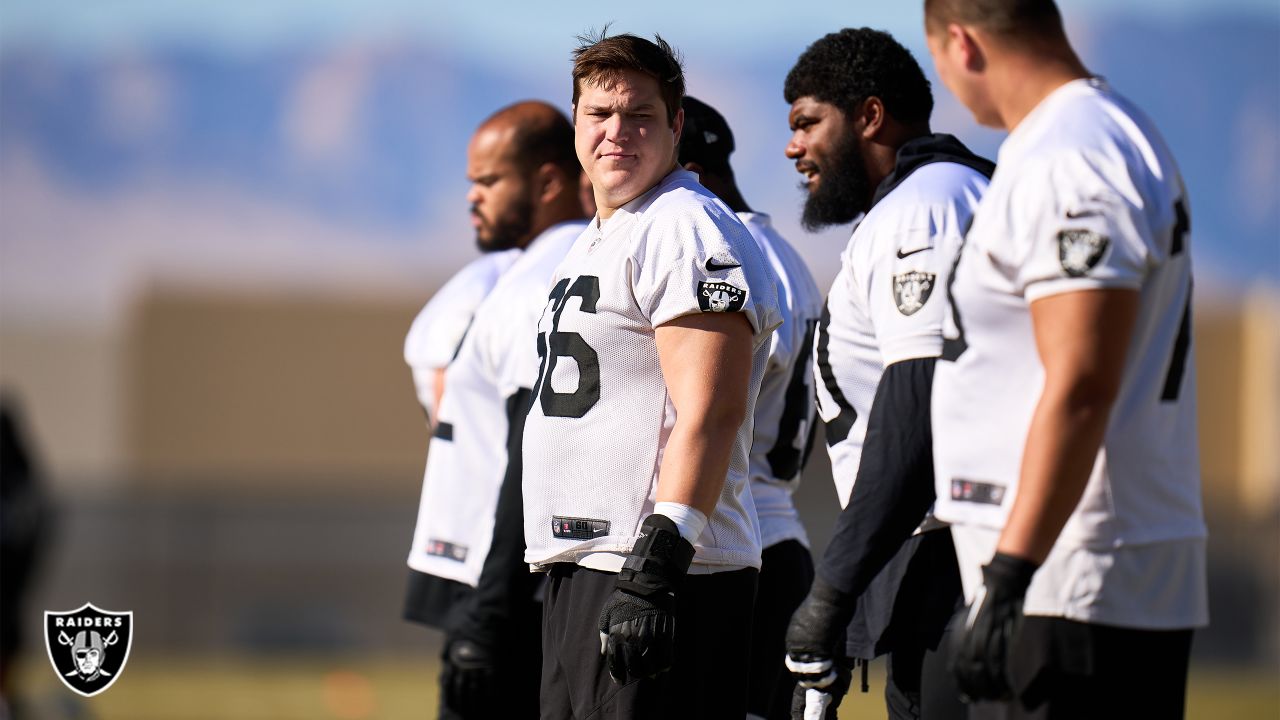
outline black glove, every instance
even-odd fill
[[[984,583],[973,603],[968,609],[965,625],[959,636],[955,660],[955,671],[961,693],[968,701],[1009,700],[1013,695],[1009,669],[1009,653],[1023,620],[1023,603],[1025,594],[1038,565],[1029,560],[997,552],[988,565],[983,567]]]
[[[821,577],[816,577],[809,594],[793,614],[785,636],[786,665],[798,682],[793,702],[793,718],[803,718],[805,690],[812,688],[822,690],[832,696],[832,708],[836,707],[849,687],[850,672],[844,650],[847,627],[856,611],[856,599],[826,583]]]
[[[446,707],[464,716],[471,717],[484,717],[492,704],[496,659],[496,653],[489,647],[477,641],[451,635],[448,640],[441,678],[441,685]]]
[[[686,574],[694,554],[693,545],[681,537],[674,522],[666,516],[656,514],[646,517],[641,526],[641,534],[618,576],[615,589],[602,608],[598,625],[601,636],[601,653],[605,655],[611,678],[620,685],[645,677],[653,677],[671,668],[674,656],[675,616],[676,594]]]

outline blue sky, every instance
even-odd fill
[[[66,49],[88,50],[146,40],[207,43],[230,49],[252,50],[266,46],[368,35],[400,34],[435,39],[475,54],[510,55],[567,47],[574,32],[609,21],[630,32],[663,31],[678,39],[719,47],[787,37],[811,38],[815,31],[850,25],[866,25],[903,33],[921,28],[922,2],[747,2],[659,0],[642,4],[569,1],[530,2],[433,2],[429,0],[277,0],[217,2],[186,0],[123,0],[116,2],[87,2],[83,0],[8,0],[0,12],[0,43],[31,41],[60,45]],[[1254,12],[1272,17],[1280,17],[1280,4],[1273,0],[1078,0],[1061,4],[1069,22],[1077,15],[1116,14],[1148,16],[1154,21],[1175,21],[1207,12]]]

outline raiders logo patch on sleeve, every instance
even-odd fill
[[[1058,232],[1059,257],[1062,268],[1071,277],[1083,277],[1098,264],[1109,246],[1109,238],[1093,231],[1085,229],[1066,229]]]
[[[913,271],[893,276],[893,290],[895,303],[900,313],[907,316],[912,315],[924,306],[930,297],[936,278],[936,274],[917,271]]]
[[[717,281],[699,281],[697,289],[699,305],[702,312],[738,312],[744,307],[746,296],[746,291],[728,283]]]

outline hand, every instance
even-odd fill
[[[838,720],[837,710],[843,697],[847,692],[852,678],[851,670],[839,663],[836,667],[836,678],[826,689],[806,688],[798,684],[794,687],[791,709],[791,720]]]
[[[830,704],[830,716],[834,718],[834,709],[848,689],[851,673],[843,664],[846,629],[856,610],[856,599],[829,585],[819,576],[814,581],[809,594],[794,613],[787,630],[785,641],[787,655],[784,662],[797,681],[797,689],[793,697],[792,714],[795,720],[805,719],[805,705],[819,701],[817,695],[808,703],[806,689],[821,690]]]
[[[686,574],[694,553],[693,545],[681,537],[674,522],[666,516],[654,514],[647,517],[641,525],[641,534],[618,576],[616,588],[605,603],[599,618],[601,653],[605,655],[611,678],[620,685],[646,677],[654,677],[670,668],[674,658],[676,593]]]
[[[961,694],[969,701],[1008,700],[1013,694],[1009,670],[1009,652],[1023,621],[1023,603],[1025,594],[1038,565],[1025,559],[997,552],[989,564],[983,567],[984,583],[968,610],[965,625],[959,637],[955,661],[955,670]]]
[[[445,706],[465,716],[484,716],[492,701],[493,684],[496,660],[495,654],[486,646],[474,641],[458,637],[450,637],[448,644],[441,680]]]

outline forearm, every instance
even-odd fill
[[[997,547],[1000,552],[1042,563],[1077,505],[1087,484],[1105,434],[1110,408],[1110,398],[1073,398],[1070,389],[1047,388],[1035,410],[1025,446],[1017,495]]]
[[[657,502],[675,502],[691,506],[710,518],[722,491],[728,472],[732,448],[743,419],[743,414],[718,413],[697,418],[678,418],[665,447],[659,473],[656,497]]]
[[[743,316],[705,313],[678,318],[657,328],[655,334],[664,378],[676,415],[675,422],[664,448],[658,479],[656,498],[658,502],[675,502],[690,506],[709,517],[715,508],[726,479],[734,444],[740,429],[747,416],[753,349],[750,325]]]
[[[918,358],[895,363],[887,368],[880,381],[870,414],[862,455],[850,500],[837,519],[835,531],[819,569],[819,574],[826,583],[844,593],[858,597],[925,518],[935,499],[930,414],[931,389],[936,358]]]
[[[1042,564],[1085,490],[1106,431],[1110,410],[1122,382],[1125,357],[1137,313],[1138,293],[1132,290],[1104,289],[1054,295],[1031,303],[1031,315],[1045,380],[1025,442],[1016,498],[997,546],[997,551]]]

